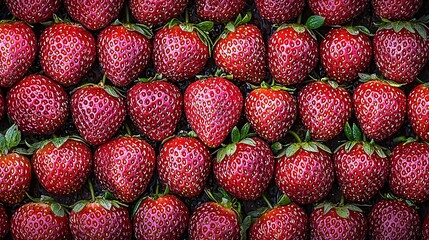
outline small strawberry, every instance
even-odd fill
[[[178,87],[171,83],[170,83],[156,77],[152,79],[147,79],[134,85],[127,93],[127,98],[126,96],[128,114],[136,127],[145,135],[150,139],[156,141],[161,141],[173,134],[180,119],[183,109],[183,97]]]
[[[5,109],[6,103],[4,98],[3,93],[0,88],[0,120],[2,119],[5,113]]]
[[[80,81],[85,74],[89,72],[96,58],[96,43],[94,38],[91,33],[81,26],[73,23],[57,23],[47,28],[42,32],[39,43],[39,52],[40,62],[44,72],[54,80],[63,85],[68,86],[76,84]]]
[[[234,79],[247,82],[256,83],[260,83],[266,74],[266,49],[262,34],[259,28],[252,24],[248,24],[252,17],[250,13],[249,13],[242,17],[240,13],[235,22],[229,22],[225,27],[224,31],[218,40],[214,48],[214,58],[216,65],[226,72],[233,75]]]
[[[303,12],[305,4],[305,0],[255,0],[257,10],[262,17],[272,23],[280,24],[286,22],[295,18],[299,16]]]
[[[133,16],[138,22],[148,25],[158,25],[162,23],[165,23],[176,17],[181,14],[184,10],[189,1],[190,0],[130,0],[130,9]]]
[[[205,20],[212,21],[218,23],[222,23],[227,22],[236,17],[242,12],[246,2],[245,0],[196,0],[195,3],[196,7],[196,11],[199,17]]]
[[[68,96],[64,89],[57,83],[45,76],[41,75],[29,75],[17,83],[7,94],[7,111],[10,117],[18,126],[22,132],[33,134],[51,134],[58,130],[66,121],[69,114],[68,111],[69,105]]]
[[[425,240],[429,240],[429,214],[427,214],[422,225],[422,239]]]
[[[26,24],[22,22],[18,22],[0,21],[0,47],[2,45],[0,59],[0,87],[10,87],[19,80],[21,80],[32,64],[36,56],[37,50],[37,39],[32,29]]]
[[[422,0],[372,0],[372,6],[376,14],[381,18],[392,20],[409,20],[415,15],[422,5],[424,1]]]
[[[0,239],[6,239],[6,237],[9,231],[10,227],[9,219],[5,208],[3,205],[0,205]]]
[[[363,13],[369,1],[370,0],[346,0],[342,1],[332,0],[309,0],[308,4],[312,12],[316,15],[321,16],[325,18],[325,25],[340,25],[348,22],[362,13]]]
[[[407,101],[407,113],[408,119],[411,124],[413,130],[418,137],[427,142],[429,142],[429,84],[420,84],[413,89],[408,96]]]
[[[224,78],[220,77],[213,77],[206,79],[197,81],[190,84],[187,88],[184,95],[184,106],[186,117],[191,127],[197,134],[200,139],[209,147],[218,147],[237,123],[241,115],[243,104],[243,97],[238,87]]]
[[[5,0],[6,5],[12,14],[18,18],[29,23],[29,24],[33,24],[46,21],[51,18],[57,12],[61,5],[62,0],[41,0],[37,1],[25,0]]]

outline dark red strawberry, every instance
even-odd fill
[[[10,227],[9,218],[7,214],[6,210],[3,205],[0,205],[0,239],[6,239],[6,237],[9,231]]]
[[[255,0],[257,10],[261,16],[269,21],[269,22],[278,24],[286,22],[299,16],[303,10],[305,5],[305,0]]]
[[[116,19],[122,7],[124,0],[78,0],[80,1],[72,0],[64,0],[64,4],[67,11],[70,16],[76,21],[81,23],[82,25],[91,30],[97,30],[101,29],[105,27],[115,19]]]
[[[148,143],[135,137],[121,137],[112,140],[98,147],[94,154],[94,172],[97,179],[101,184],[103,188],[113,193],[115,197],[127,203],[135,201],[145,190],[152,176],[156,164],[155,151]]]
[[[151,31],[147,28],[135,25],[127,24],[122,25],[112,25],[103,29],[98,37],[97,42],[98,59],[103,70],[108,79],[115,85],[120,86],[126,86],[140,75],[146,67],[149,61],[151,54],[151,44],[149,39],[151,36]]]
[[[418,137],[427,142],[429,142],[429,84],[420,84],[413,89],[408,96],[407,101],[407,113],[408,119],[411,124],[413,130]]]
[[[241,115],[243,104],[243,97],[238,87],[229,81],[221,77],[213,77],[206,79],[197,81],[190,84],[186,90],[184,96],[184,104],[186,117],[191,127],[197,134],[200,139],[209,147],[218,147],[237,123]]]
[[[5,112],[6,103],[4,98],[3,93],[0,88],[0,121],[3,117]]]
[[[262,34],[258,27],[252,24],[248,24],[252,16],[249,12],[242,18],[241,13],[234,22],[229,22],[226,26],[224,31],[218,40],[214,48],[214,53],[213,57],[217,66],[226,72],[233,75],[234,79],[247,82],[256,83],[260,83],[266,75],[266,63],[267,59],[266,54],[266,49]]]
[[[381,18],[392,20],[408,20],[412,18],[422,5],[424,1],[422,0],[372,0],[372,6],[376,14]]]
[[[133,16],[138,22],[148,25],[156,25],[167,22],[181,14],[184,10],[189,1],[190,0],[130,0],[130,9]]]
[[[160,151],[157,162],[157,166],[159,177],[165,186],[166,185],[172,192],[181,196],[190,197],[199,195],[203,189],[209,175],[211,167],[211,158],[209,149],[198,139],[190,137],[176,137],[165,142]]]
[[[332,0],[309,0],[308,4],[313,13],[317,15],[321,16],[325,18],[325,25],[338,25],[343,24],[348,22],[362,13],[365,9],[367,4],[368,4],[369,0],[346,0],[342,1]]]
[[[370,34],[369,29],[359,26],[361,27],[351,27],[333,28],[326,34],[320,45],[320,56],[322,65],[330,78],[340,83],[345,83],[358,78],[358,73],[364,72],[369,67],[372,57],[372,45],[371,41],[366,34]]]
[[[183,110],[183,97],[178,87],[173,84],[166,81],[160,81],[160,79],[153,79],[153,81],[149,79],[148,81],[140,82],[134,85],[127,93],[127,107],[128,113],[133,123],[140,131],[142,133],[152,140],[156,141],[160,141],[172,135],[174,132]]]
[[[218,23],[223,23],[228,21],[238,16],[238,15],[243,9],[245,5],[246,1],[244,0],[195,0],[196,9],[197,13],[200,18]]]
[[[12,120],[16,123],[21,131],[32,134],[50,134],[55,132],[67,121],[69,104],[68,96],[64,89],[57,83],[45,76],[41,75],[29,75],[17,83],[7,94],[7,111]]]
[[[352,114],[352,100],[350,94],[336,83],[331,81],[319,81],[310,83],[300,90],[298,97],[298,104],[300,117],[303,124],[310,132],[314,139],[323,140],[330,140],[340,133],[344,128],[345,124]]]
[[[6,5],[12,14],[18,18],[29,23],[29,24],[33,24],[45,21],[51,18],[58,10],[61,4],[62,0],[41,0],[37,1],[25,0],[5,0]]]
[[[429,214],[427,214],[422,225],[422,239],[425,240],[429,240]]]
[[[39,52],[40,62],[44,72],[54,80],[65,86],[76,85],[91,68],[96,58],[96,43],[94,37],[84,28],[79,25],[71,23],[57,23],[43,30],[40,38],[39,47]]]
[[[31,28],[26,24],[22,22],[14,22],[2,21],[0,24],[0,45],[2,46],[1,50],[2,54],[0,56],[0,87],[10,87],[24,76],[35,59],[37,50],[37,40],[35,35]]]

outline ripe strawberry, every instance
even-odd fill
[[[71,112],[74,123],[80,135],[84,138],[86,142],[92,145],[98,145],[106,142],[113,137],[113,136],[122,124],[126,115],[126,109],[124,101],[120,96],[116,94],[112,87],[95,85],[90,85],[78,89],[71,97]]]
[[[189,211],[185,204],[176,197],[172,195],[163,195],[159,196],[155,195],[155,196],[146,198],[141,202],[134,216],[133,223],[136,240],[150,240],[154,239],[163,240],[180,240],[185,232],[189,221]]]
[[[166,81],[158,81],[158,79],[154,79],[154,81],[140,82],[134,85],[127,93],[127,105],[128,113],[132,121],[142,133],[152,140],[156,141],[160,141],[172,135],[174,131],[182,113],[183,103],[183,97],[178,87],[173,84]]]
[[[51,134],[58,130],[65,122],[67,120],[69,107],[68,96],[64,89],[57,83],[45,76],[41,75],[29,75],[17,83],[7,94],[7,111],[12,120],[16,123],[21,131],[32,134]]]
[[[20,19],[29,23],[29,24],[33,24],[45,21],[51,18],[58,10],[61,4],[61,0],[41,0],[37,1],[23,0],[6,0],[5,2],[8,8],[13,15]]]
[[[54,80],[65,86],[76,85],[91,68],[96,58],[96,43],[94,37],[86,30],[82,26],[72,23],[57,23],[43,30],[40,38],[39,47],[39,52],[40,62],[44,72]]]
[[[361,128],[366,136],[376,141],[380,141],[392,135],[398,131],[404,122],[406,113],[406,97],[403,91],[399,88],[384,81],[376,80],[376,76],[364,76],[365,79],[371,79],[371,80],[360,85],[355,89],[353,97],[353,102],[355,113]]]
[[[5,112],[5,107],[6,103],[4,98],[3,93],[0,88],[0,121],[3,117]]]
[[[302,12],[304,8],[305,4],[305,0],[264,0],[255,0],[257,10],[262,17],[272,23],[276,23],[278,24],[286,22],[299,16]]]
[[[412,90],[408,96],[407,103],[407,115],[410,122],[413,130],[419,138],[429,143],[429,84],[421,84],[416,87]]]
[[[233,75],[234,79],[247,82],[256,83],[260,83],[266,75],[266,49],[262,34],[258,27],[248,23],[252,17],[249,12],[243,19],[240,14],[235,21],[227,24],[224,31],[214,47],[214,53],[213,57],[217,66],[226,72]]]
[[[0,87],[10,87],[24,76],[35,59],[37,50],[37,40],[35,35],[31,28],[26,24],[22,22],[14,22],[2,21],[0,24],[0,46],[2,46],[1,50],[2,54],[0,56]]]
[[[115,19],[116,19],[122,7],[124,0],[82,0],[78,1],[74,0],[64,0],[64,4],[67,11],[70,16],[76,21],[80,22],[82,25],[91,30],[97,30],[101,29],[105,27]]]
[[[263,138],[271,142],[275,142],[284,137],[289,129],[291,128],[295,121],[297,113],[297,104],[293,96],[287,92],[286,88],[276,85],[272,85],[270,86],[263,82],[260,88],[254,90],[245,98],[245,109],[246,117],[257,134]]]
[[[369,30],[364,27],[343,27],[341,28],[333,28],[326,34],[320,45],[320,56],[323,67],[329,76],[334,80],[340,83],[345,83],[358,78],[358,73],[364,72],[369,67],[372,57],[372,45],[371,41],[366,34],[370,34]]]
[[[241,115],[243,104],[243,97],[238,87],[229,81],[221,77],[213,77],[206,79],[197,81],[190,84],[187,88],[184,95],[184,105],[186,117],[191,127],[197,134],[200,139],[209,147],[218,147],[237,123]]]
[[[0,205],[0,239],[6,239],[6,237],[9,231],[10,227],[9,220],[6,210],[3,205]]]
[[[325,25],[340,25],[348,22],[362,13],[365,9],[367,4],[368,4],[369,0],[347,0],[343,1],[329,0],[309,0],[308,4],[313,13],[317,15],[321,16],[325,18]]]
[[[425,240],[429,240],[429,214],[427,214],[424,220],[422,227],[422,239]]]
[[[98,147],[94,154],[94,172],[97,179],[101,184],[103,188],[113,193],[116,198],[128,203],[135,201],[145,190],[152,176],[156,162],[154,149],[145,141],[134,137],[121,137],[112,140]]]
[[[97,44],[98,58],[101,66],[105,74],[111,81],[114,85],[121,86],[126,86],[140,75],[146,67],[149,61],[151,54],[151,44],[149,39],[151,35],[150,29],[145,29],[144,28],[136,25],[127,24],[123,25],[112,25],[107,27],[102,30],[97,40]]]
[[[172,192],[185,197],[191,197],[199,195],[201,191],[202,191],[210,173],[211,161],[210,151],[200,140],[190,137],[176,137],[165,142],[160,151],[157,162],[158,174],[163,184],[167,186]]]
[[[330,140],[340,133],[344,128],[345,124],[352,114],[352,100],[350,94],[336,83],[331,81],[318,81],[307,84],[299,93],[298,102],[299,113],[303,124],[310,132],[314,139],[325,140]]]
[[[415,240],[420,239],[420,219],[418,213],[414,208],[399,200],[380,200],[372,209],[368,216],[369,226],[369,233],[370,239],[377,240],[387,239],[404,240]]]
[[[388,79],[400,83],[409,83],[414,81],[429,59],[429,40],[427,36],[428,31],[425,29],[424,24],[416,22],[385,22],[378,30],[375,35],[373,40],[374,56],[375,63],[382,74],[384,76]]]
[[[133,16],[138,22],[148,25],[156,25],[167,22],[181,14],[185,8],[189,1],[190,0],[130,0],[130,9]]]
[[[245,5],[246,1],[244,0],[195,0],[196,10],[197,13],[200,18],[218,23],[222,23],[227,22],[232,19],[238,16],[243,9]]]
[[[424,0],[372,0],[372,6],[376,14],[381,18],[392,20],[408,20],[412,18],[417,12],[422,5]]]

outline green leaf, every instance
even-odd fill
[[[326,152],[331,154],[332,152],[330,149],[330,148],[323,144],[319,142],[315,142],[316,146]]]
[[[247,231],[248,230],[250,226],[252,221],[251,220],[251,216],[246,216],[243,220],[243,221],[240,227],[240,231],[241,239],[246,239]]]
[[[338,215],[342,218],[347,219],[345,218],[349,218],[350,214],[349,209],[345,207],[339,207],[335,209],[337,210],[336,211]]]
[[[236,144],[230,144],[225,147],[226,153],[227,156],[231,156],[235,153],[237,148]]]
[[[249,22],[251,20],[252,16],[251,12],[247,12],[246,14],[241,21],[240,24],[245,24]]]
[[[303,26],[299,25],[293,25],[292,27],[296,32],[300,33],[304,33],[306,30],[307,29]]]
[[[349,28],[346,28],[347,32],[350,33],[350,34],[355,36],[359,34],[359,30],[355,28],[351,28],[353,27]]]
[[[56,216],[63,217],[65,214],[64,208],[58,203],[52,203],[50,206],[50,207],[52,211]]]
[[[80,201],[78,202],[73,206],[73,210],[71,211],[77,212],[75,213],[79,212],[87,205],[88,201]]]
[[[59,148],[70,138],[68,137],[61,137],[57,138],[54,138],[52,141],[53,145],[57,148]]]
[[[374,146],[375,151],[378,156],[382,158],[386,158],[387,156],[381,147],[376,145],[377,146]]]
[[[364,151],[366,154],[371,155],[374,153],[374,147],[370,144],[367,142],[363,142],[363,147]]]
[[[251,124],[247,123],[242,127],[240,134],[241,135],[240,138],[242,139],[246,138],[249,132],[250,128],[250,125]]]
[[[282,144],[279,142],[274,142],[271,146],[272,153],[273,152],[275,153],[281,150],[282,148]]]
[[[239,129],[235,126],[233,129],[231,134],[232,138],[232,142],[235,143],[239,142],[241,139],[240,133]]]
[[[234,23],[230,22],[225,26],[225,29],[229,31],[230,32],[234,32],[235,31],[235,27]]]
[[[140,206],[142,201],[148,197],[143,197],[139,199],[133,207],[131,214],[131,217],[134,217],[138,210]]]
[[[353,135],[353,139],[356,141],[361,141],[362,139],[362,134],[359,128],[356,124],[353,124],[353,130],[352,128]]]
[[[325,18],[321,16],[314,15],[314,16],[309,17],[306,22],[306,27],[310,29],[315,29],[319,28],[324,24]]]
[[[6,148],[9,150],[14,147],[18,145],[21,141],[21,133],[18,129],[18,126],[15,124],[13,124],[6,132],[5,134]]]
[[[111,210],[112,205],[110,201],[109,200],[101,199],[97,199],[97,201],[101,206],[107,210]]]
[[[118,92],[115,90],[116,89],[110,86],[105,86],[104,88],[107,93],[112,96],[116,98],[119,98],[119,95]]]
[[[210,21],[205,21],[201,22],[197,24],[195,24],[195,27],[198,28],[203,31],[208,32],[212,30],[213,29],[214,23]]]
[[[372,34],[369,29],[364,26],[357,26],[357,27],[359,30],[360,31],[365,34],[371,36]]]
[[[0,153],[7,153],[7,148],[6,139],[4,135],[0,133]]]
[[[353,139],[354,141],[353,136],[352,130],[349,123],[347,121],[344,128],[344,130],[345,134],[348,140],[352,141]]]
[[[284,194],[283,193],[277,203],[278,206],[284,206],[289,204],[290,202],[291,204],[291,201],[289,197],[286,195]]]
[[[336,206],[332,203],[325,203],[327,204],[323,204],[323,209],[324,207],[323,211],[324,215],[328,213],[331,209],[335,207]]]
[[[345,145],[345,150],[346,152],[350,152],[357,143],[358,142],[355,141],[351,142],[347,142]]]
[[[401,31],[403,27],[399,22],[392,22],[392,24],[393,30],[397,33]]]
[[[313,143],[302,143],[301,146],[304,150],[311,152],[318,152],[319,150],[315,144]]]
[[[243,139],[239,142],[250,146],[256,146],[256,142],[251,138],[247,138]]]
[[[224,148],[220,149],[217,153],[217,157],[216,158],[218,162],[220,162],[225,158],[226,154],[226,148]]]
[[[248,216],[251,216],[253,218],[258,218],[269,210],[268,209],[267,207],[262,207],[260,208],[259,208],[253,211],[248,212]]]
[[[301,144],[295,143],[293,144],[292,144],[287,148],[286,149],[285,153],[287,157],[291,157],[292,156],[301,148]]]
[[[427,33],[425,27],[421,26],[423,25],[417,24],[414,27],[415,29],[422,38],[426,40],[428,39]]]
[[[363,212],[362,209],[355,205],[349,204],[345,206],[347,209],[357,212]]]

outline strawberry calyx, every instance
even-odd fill
[[[429,27],[424,24],[429,22],[429,14],[428,16],[424,16],[419,19],[413,19],[409,21],[391,21],[387,19],[383,18],[381,23],[375,25],[379,27],[377,31],[384,30],[392,29],[397,33],[404,29],[405,29],[412,33],[416,33],[417,32],[423,39],[427,40],[428,38],[427,31]]]
[[[158,73],[156,73],[153,77],[141,78],[136,79],[135,82],[140,82],[147,83],[159,81],[167,81],[167,80],[162,74]]]
[[[325,145],[320,142],[316,141],[310,141],[311,137],[309,131],[306,132],[305,140],[303,142],[301,139],[298,134],[293,131],[288,131],[288,133],[292,135],[296,140],[298,142],[289,144],[282,146],[282,150],[278,151],[279,153],[274,157],[276,158],[280,158],[286,155],[288,157],[292,157],[298,150],[302,148],[303,149],[310,152],[318,152],[321,150],[331,154],[332,153],[330,149]],[[272,145],[271,148],[276,150],[277,147],[278,149],[278,145],[277,142],[275,146]]]
[[[372,34],[368,28],[364,26],[359,25],[357,26],[349,26],[333,25],[332,27],[338,28],[342,28],[346,30],[347,30],[348,33],[354,36],[360,35],[358,34],[361,33],[362,33],[368,36],[372,36],[375,34]]]
[[[66,208],[66,206],[59,203],[55,201],[54,200],[53,198],[49,196],[43,195],[42,194],[40,198],[35,198],[26,193],[27,197],[32,201],[36,203],[41,203],[49,205],[49,206],[51,210],[55,215],[60,217],[64,217],[67,211]]]
[[[153,33],[150,27],[144,24],[138,23],[123,23],[117,19],[112,25],[117,26],[121,25],[130,31],[135,31],[141,34],[147,38],[150,39],[153,37]]]
[[[25,155],[29,155],[33,154],[36,150],[44,148],[48,143],[52,143],[56,148],[60,148],[66,141],[71,140],[78,141],[83,143],[86,144],[86,143],[80,136],[76,135],[58,137],[54,135],[51,139],[47,139],[37,142],[30,144],[26,141],[25,144],[26,144],[28,148],[27,150],[23,149],[17,149],[20,153]]]
[[[208,78],[217,77],[224,78],[228,80],[233,80],[233,76],[232,74],[228,74],[221,69],[220,68],[216,68],[216,70],[214,74],[202,75],[196,75],[196,78],[199,80],[203,80]]]
[[[338,216],[344,219],[348,219],[350,215],[350,211],[360,212],[363,213],[362,209],[355,205],[349,204],[344,204],[344,198],[342,195],[340,202],[336,204],[329,202],[325,202],[320,204],[315,207],[315,209],[318,209],[323,208],[323,214],[326,215],[330,210],[334,209]]]
[[[162,145],[168,141],[174,138],[179,137],[192,138],[196,138],[198,137],[195,131],[192,131],[194,130],[188,132],[188,131],[181,130],[178,134],[174,135],[172,135],[168,137],[163,140],[162,139],[161,145]]]
[[[107,93],[113,97],[118,98],[123,98],[125,97],[123,92],[118,88],[113,86],[107,85],[105,83],[106,79],[106,75],[103,75],[103,77],[101,81],[97,84],[93,83],[87,83],[83,84],[78,87],[73,89],[71,92],[72,93],[73,93],[80,89],[87,87],[100,87],[104,89]]]
[[[414,208],[417,209],[419,208],[414,201],[406,199],[401,198],[397,196],[390,192],[388,192],[384,194],[380,194],[383,199],[387,200],[400,201],[405,203],[409,206]]]
[[[399,83],[389,80],[386,79],[382,76],[375,74],[358,73],[358,75],[360,79],[359,81],[364,83],[366,82],[373,81],[377,81],[382,82],[394,87],[399,87],[397,88],[407,85]]]
[[[298,23],[291,23],[283,24],[278,27],[276,31],[279,31],[286,28],[293,28],[296,32],[301,33],[305,33],[303,32],[308,31],[313,38],[317,40],[317,38],[313,30],[315,30],[323,26],[325,18],[317,15],[313,15],[308,18],[305,24],[305,25]]]
[[[236,27],[242,25],[246,24],[251,20],[252,16],[253,15],[249,12],[247,12],[244,16],[244,18],[240,13],[234,21],[232,21],[228,22],[225,26],[224,32],[219,36],[224,39],[225,39],[229,32],[235,32]]]
[[[287,195],[283,194],[278,194],[276,204],[273,206],[270,201],[269,201],[265,195],[262,195],[263,198],[267,206],[259,208],[253,211],[249,212],[247,217],[245,218],[251,218],[252,222],[253,222],[264,214],[273,209],[280,206],[285,206],[290,204],[291,202],[290,198]]]
[[[0,132],[0,156],[6,155],[11,152],[12,148],[13,149],[20,144],[21,140],[21,133],[18,128],[17,124],[13,124],[12,126],[8,128],[4,134]]]
[[[293,88],[290,88],[280,84],[275,83],[275,81],[276,80],[272,79],[271,83],[268,83],[264,81],[260,84],[260,86],[255,85],[248,83],[247,84],[250,88],[255,89],[261,88],[266,89],[271,89],[277,91],[286,91],[290,93],[292,93],[297,89]]]
[[[136,203],[133,208],[131,214],[132,218],[136,214],[143,200],[148,199],[156,200],[169,194],[169,188],[166,184],[164,191],[161,193],[159,193],[159,189],[160,185],[158,183],[155,188],[155,193],[145,196],[141,197]]]
[[[249,134],[250,127],[250,123],[246,123],[242,128],[240,131],[237,126],[234,127],[231,133],[231,135],[232,143],[228,144],[229,145],[222,144],[222,148],[218,149],[217,152],[217,156],[216,158],[218,162],[220,162],[227,156],[232,156],[235,152],[237,148],[236,144],[240,143],[252,146],[256,146],[256,142],[248,135],[252,135],[253,134]]]

